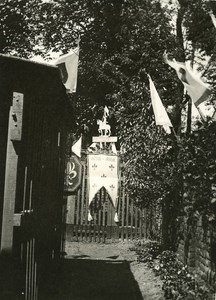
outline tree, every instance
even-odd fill
[[[32,17],[34,9],[37,5],[38,1],[32,1],[20,0],[16,1],[10,0],[3,0],[0,4],[0,52],[2,53],[14,55],[28,58],[33,52],[35,47],[34,38],[34,28],[32,20]]]

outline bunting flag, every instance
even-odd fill
[[[216,29],[216,18],[212,11],[210,12],[209,13],[209,14],[212,20],[214,26]]]
[[[119,218],[117,212],[115,212],[114,220],[117,224],[119,222]]]
[[[113,153],[117,155],[117,150],[115,144],[116,143],[111,143],[111,148]]]
[[[155,117],[156,125],[162,125],[165,131],[169,134],[171,133],[170,127],[173,127],[170,120],[168,115],[163,105],[158,93],[152,80],[150,76],[148,74],[150,87],[150,92],[153,109]]]
[[[73,145],[71,149],[73,153],[77,155],[79,157],[81,157],[81,149],[82,137],[80,137],[77,142]]]
[[[198,76],[193,72],[191,68],[190,68],[184,63],[175,61],[173,58],[173,60],[169,60],[166,53],[165,52],[164,57],[165,62],[175,69],[178,77],[180,79],[188,93],[196,107],[207,99],[210,94],[210,91],[209,86],[202,81],[199,76]]]
[[[93,154],[89,154],[88,157],[89,182],[89,204],[91,203],[94,197],[99,190],[103,187],[107,190],[108,194],[109,194],[115,208],[116,208],[117,204],[118,194],[118,180],[119,175],[118,168],[119,163],[118,162],[118,156],[114,155]]]
[[[109,115],[109,110],[107,106],[105,106],[104,109],[104,115],[105,113],[108,117]]]
[[[88,220],[89,222],[93,220],[93,218],[91,214],[90,210],[88,210]]]
[[[76,92],[77,84],[78,67],[79,55],[79,47],[77,47],[69,53],[60,57],[51,63],[59,67],[62,81],[66,88],[70,93]]]

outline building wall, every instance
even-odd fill
[[[187,224],[187,220],[183,218],[181,221],[181,226],[182,238],[179,243],[178,250],[177,252],[179,260],[191,267],[194,268],[200,280],[207,282],[213,287],[215,288],[216,272],[216,227],[204,223],[201,218],[194,224],[190,226]]]

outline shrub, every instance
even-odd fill
[[[138,256],[138,261],[146,263],[150,266],[158,277],[159,275],[163,282],[163,287],[164,295],[165,299],[180,300],[211,300],[212,298],[213,291],[210,290],[204,282],[199,281],[197,276],[192,274],[188,267],[178,260],[176,254],[172,251],[167,250],[162,252],[160,244],[156,242],[152,241],[146,241],[137,243],[135,250]]]
[[[161,252],[161,245],[156,241],[146,241],[142,242],[138,242],[136,246],[135,250],[138,256],[137,259],[140,262],[142,262],[150,264],[154,261],[153,260],[157,258],[157,257]]]

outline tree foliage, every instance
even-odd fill
[[[188,217],[197,217],[201,215],[211,222],[216,222],[216,216],[214,188],[216,184],[216,174],[215,170],[216,166],[216,155],[215,151],[216,147],[216,126],[215,122],[209,121],[209,122],[201,126],[201,128],[191,134],[190,138],[185,138],[181,140],[181,145],[178,158],[178,163],[184,178],[184,205],[185,215]]]
[[[34,21],[32,17],[34,16],[34,10],[37,5],[38,0],[32,0],[28,1],[24,0],[16,0],[18,1],[10,0],[3,0],[0,4],[0,52],[2,53],[14,55],[23,57],[27,57],[31,56],[34,50],[36,45],[35,40]]]

